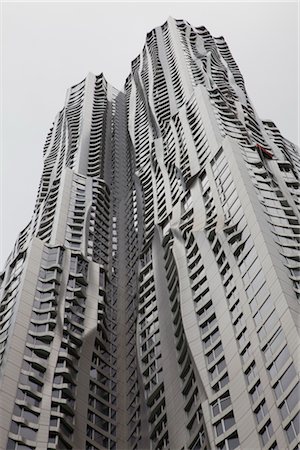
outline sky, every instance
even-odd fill
[[[90,71],[96,74],[104,73],[107,80],[117,88],[121,89],[130,70],[130,63],[140,53],[145,41],[146,33],[155,27],[163,24],[169,16],[186,20],[195,26],[203,25],[215,36],[224,36],[244,77],[248,94],[256,110],[262,119],[272,119],[280,129],[283,135],[294,142],[299,142],[298,128],[299,118],[299,43],[298,2],[175,2],[141,2],[83,2],[18,2],[2,2],[1,77],[1,128],[0,271],[13,246],[18,234],[28,223],[32,214],[42,169],[42,150],[46,136],[56,114],[63,106],[67,88],[81,81]]]

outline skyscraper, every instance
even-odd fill
[[[68,91],[64,108],[56,117],[44,147],[44,166],[33,216],[28,226],[21,232],[1,277],[0,341],[1,419],[0,448],[20,450],[73,449],[179,449],[297,449],[299,429],[299,304],[300,280],[299,257],[299,153],[295,146],[283,137],[272,121],[260,121],[248,97],[242,76],[223,38],[213,38],[204,27],[194,28],[185,21],[169,18],[165,24],[148,33],[143,51],[134,61],[122,93],[108,84],[103,76],[90,75]]]

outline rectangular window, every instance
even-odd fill
[[[289,353],[287,346],[285,346],[268,369],[270,374],[272,378],[276,376],[278,372],[279,372],[286,362],[290,356]]]
[[[229,391],[226,391],[221,397],[214,401],[211,405],[213,416],[215,416],[219,414],[223,411],[230,405],[231,405],[231,401],[229,393]]]
[[[273,433],[273,429],[270,419],[262,429],[260,432],[261,439],[264,446],[265,446],[271,437],[272,437]]]
[[[258,332],[259,339],[262,340],[273,330],[275,326],[278,321],[278,317],[276,311],[274,310],[268,318],[264,324]]]
[[[218,422],[214,425],[215,429],[216,435],[219,436],[225,432],[235,424],[233,413],[232,412],[228,414]]]
[[[288,438],[289,443],[292,443],[294,439],[296,439],[299,434],[300,428],[299,430],[300,420],[300,413],[298,413],[291,421],[285,430]]]
[[[245,373],[247,380],[248,384],[252,384],[250,383],[255,379],[257,375],[257,371],[255,361],[252,361],[251,365],[249,367],[246,371]]]
[[[283,419],[286,419],[300,401],[299,394],[299,383],[297,383],[297,384],[290,393],[284,401],[279,407],[281,415]]]
[[[255,410],[254,413],[255,411],[256,418],[258,423],[260,423],[262,419],[266,416],[268,412],[265,400],[263,400]]]
[[[276,383],[274,387],[276,398],[278,399],[283,393],[291,383],[296,376],[296,372],[295,368],[293,364],[292,363],[280,378],[278,382]]]
[[[260,380],[258,380],[258,381],[252,389],[251,388],[250,395],[253,403],[255,403],[262,393],[262,388]]]
[[[211,369],[210,370],[210,375],[211,379],[213,379],[219,375],[225,368],[226,367],[226,363],[224,358],[223,358]]]
[[[270,359],[272,356],[283,342],[284,342],[284,336],[283,332],[281,328],[279,328],[276,332],[271,339],[263,349],[265,356],[266,360]]]
[[[218,449],[221,450],[233,450],[239,446],[239,440],[236,432],[235,432],[232,434],[227,438],[219,444],[217,446]]]

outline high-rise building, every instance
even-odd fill
[[[299,429],[299,307],[300,279],[299,256],[299,153],[295,146],[281,135],[273,122],[260,120],[247,96],[243,78],[223,38],[213,38],[204,27],[195,28],[184,21],[170,18],[165,24],[148,33],[143,51],[134,61],[123,92],[119,92],[107,83],[103,75],[91,75],[68,91],[64,107],[57,116],[44,145],[44,166],[32,220],[20,235],[1,275],[0,343],[1,385],[0,448],[13,450],[88,449],[188,450],[202,449],[297,449]]]

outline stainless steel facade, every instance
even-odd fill
[[[108,84],[103,76],[90,75],[68,91],[64,108],[57,116],[44,145],[44,167],[32,221],[21,233],[1,275],[0,344],[1,419],[0,448],[25,450],[68,449],[202,449],[297,449],[299,434],[299,307],[300,280],[299,257],[299,153],[297,147],[283,137],[272,121],[260,121],[248,97],[242,76],[223,38],[213,38],[204,27],[194,28],[185,21],[169,18],[165,24],[148,33],[143,51],[134,61],[123,93]]]

